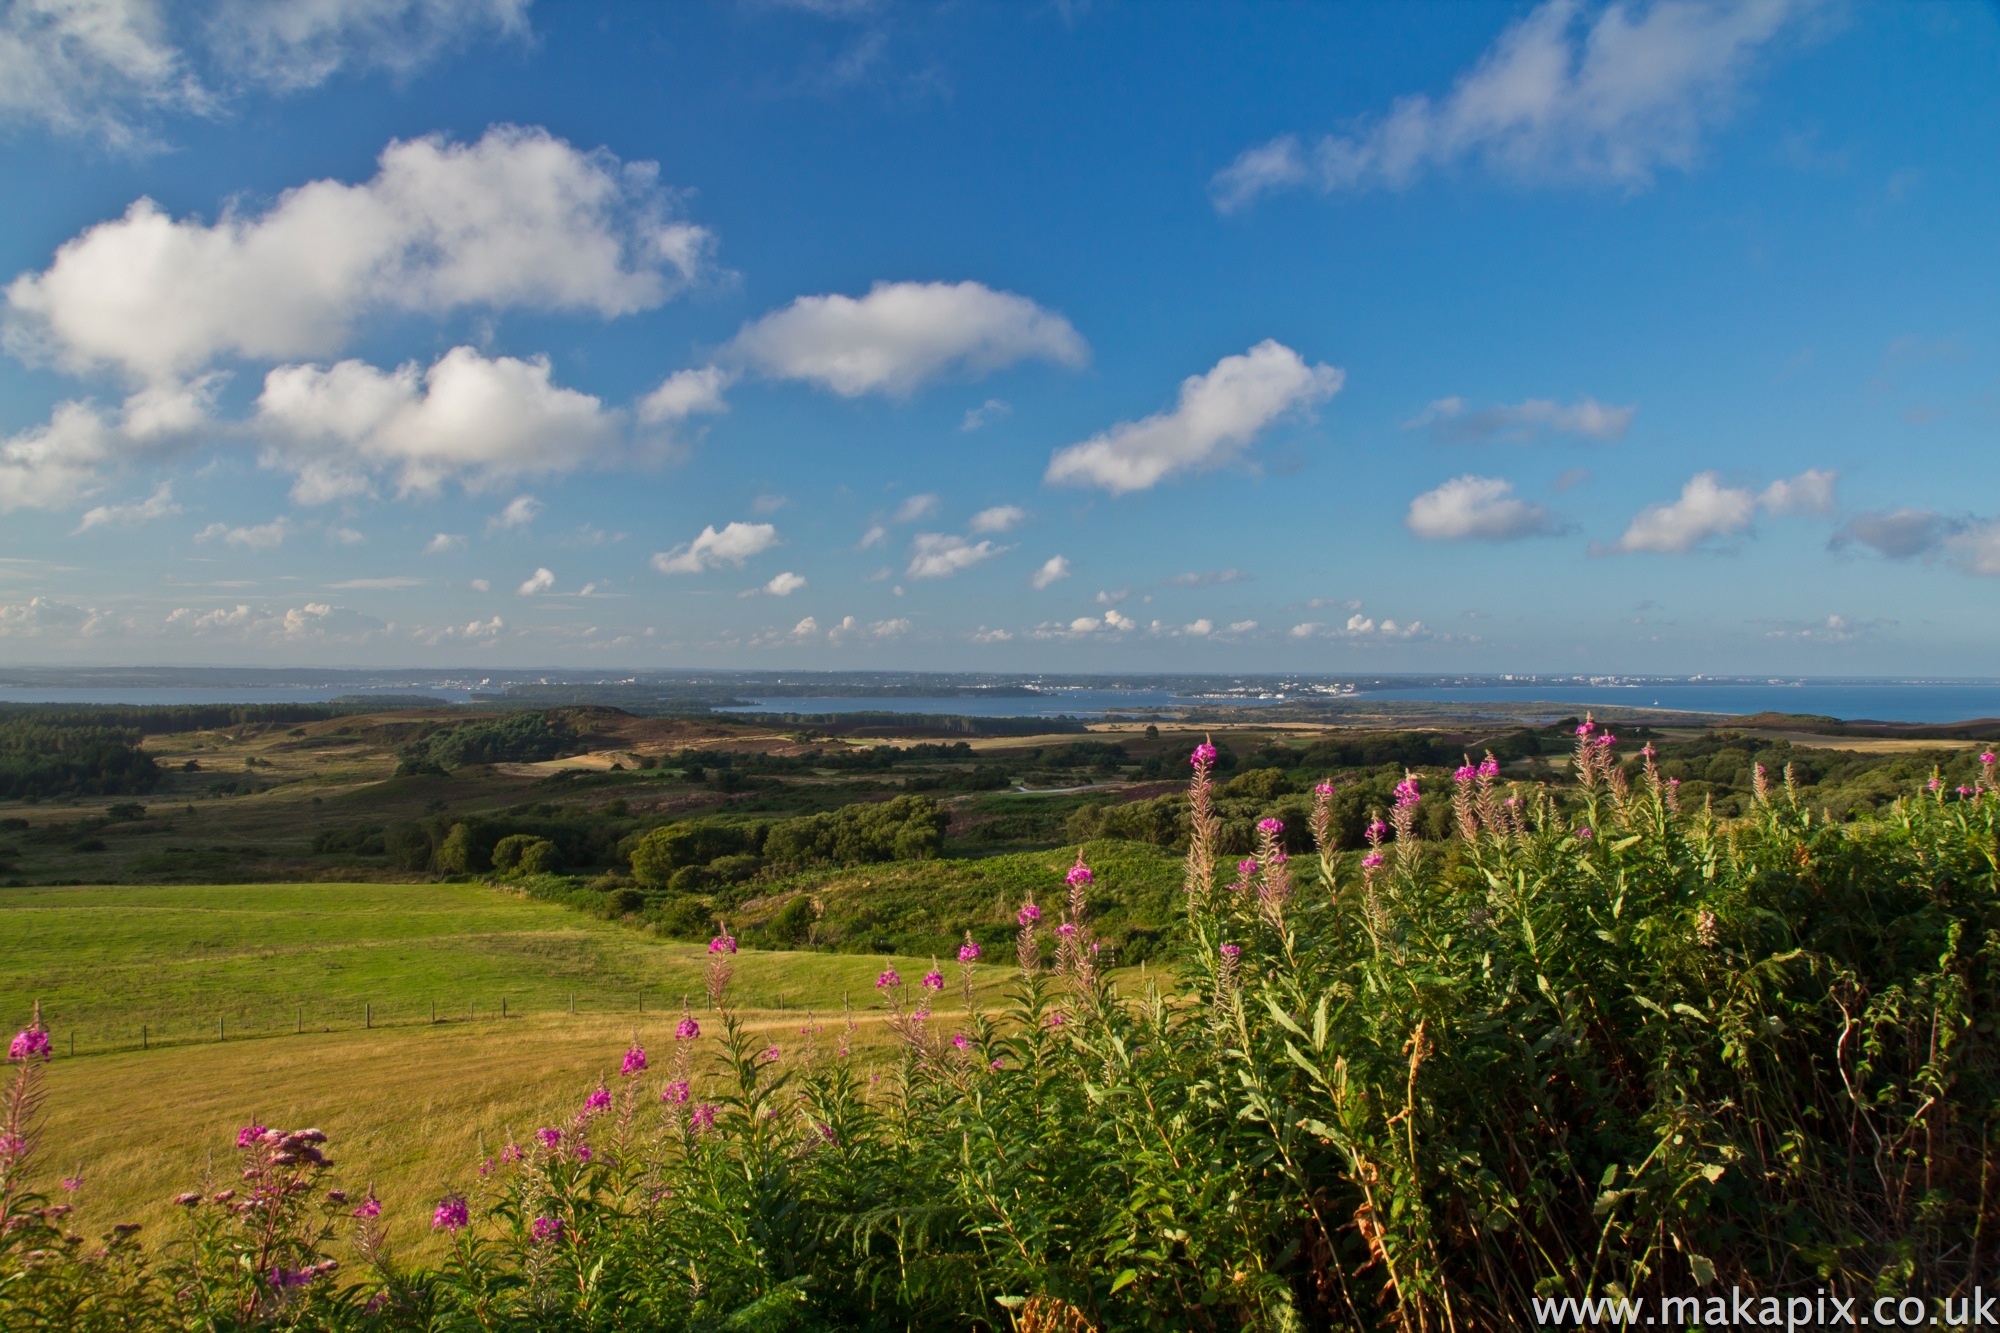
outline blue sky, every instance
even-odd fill
[[[480,0],[10,2],[0,33],[0,661],[500,666],[1995,674],[2000,603],[2000,7],[1820,2],[1388,6],[725,0],[669,6]]]

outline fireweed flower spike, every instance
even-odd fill
[[[958,959],[961,964],[970,965],[978,962],[982,955],[981,946],[972,939],[968,931],[965,942],[958,951]]]
[[[690,1084],[685,1081],[675,1081],[666,1085],[661,1094],[661,1102],[673,1105],[681,1105],[686,1103],[690,1096]]]
[[[944,976],[934,963],[932,969],[923,976],[920,983],[925,990],[942,991],[946,985]]]
[[[691,1125],[696,1132],[704,1132],[713,1128],[720,1107],[711,1103],[700,1103],[691,1115]]]
[[[601,1085],[588,1095],[584,1104],[584,1115],[592,1115],[603,1112],[610,1107],[612,1099],[608,1088]]]
[[[560,1146],[563,1136],[561,1130],[550,1127],[546,1127],[537,1131],[536,1138],[545,1150],[553,1152]]]
[[[52,1044],[48,1032],[38,1027],[31,1027],[17,1033],[10,1044],[8,1058],[10,1062],[23,1063],[39,1058],[45,1062],[52,1059]]]
[[[1072,888],[1087,887],[1093,883],[1093,873],[1083,861],[1080,851],[1077,863],[1066,873],[1065,882]]]
[[[563,1223],[558,1219],[538,1215],[531,1224],[530,1233],[532,1241],[537,1244],[549,1243],[560,1239],[563,1232]]]
[[[469,1223],[469,1209],[465,1199],[456,1195],[448,1197],[438,1205],[434,1213],[432,1223],[433,1229],[455,1233],[465,1228]]]
[[[647,1067],[647,1054],[640,1045],[634,1043],[625,1054],[620,1070],[621,1076],[630,1077],[643,1072]]]
[[[1042,914],[1040,908],[1030,900],[1020,908],[1017,914],[1017,921],[1023,927],[1030,927],[1039,922]]]
[[[1198,770],[1206,770],[1214,765],[1217,757],[1217,751],[1211,743],[1204,741],[1195,747],[1190,758],[1191,765]]]
[[[262,1138],[267,1131],[265,1126],[258,1124],[253,1124],[240,1129],[237,1138],[237,1146],[239,1150],[247,1149]]]
[[[969,1049],[971,1042],[969,1037],[963,1032],[956,1032],[952,1039],[952,1044],[955,1049],[962,1051]]]
[[[884,990],[902,985],[902,979],[897,971],[893,967],[880,972],[874,986],[879,990]]]

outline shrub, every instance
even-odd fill
[[[930,798],[905,794],[883,802],[851,805],[833,812],[782,821],[772,827],[764,845],[764,855],[772,861],[795,864],[854,864],[935,857],[942,849],[943,832],[950,819]]]

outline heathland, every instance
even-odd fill
[[[1063,1096],[1020,1104],[1000,1153],[1063,1156],[1045,1136],[1073,1131],[1099,1155],[1074,1183],[1041,1182],[1034,1264],[987,1272],[951,1238],[987,1208],[937,1160],[905,1163],[951,1206],[927,1222],[855,1179],[854,1212],[795,1198],[827,1230],[776,1270],[732,1269],[737,1297],[821,1311],[990,1325],[998,1297],[1043,1291],[1107,1327],[1152,1325],[1186,1299],[1265,1324],[1284,1303],[1363,1323],[1410,1318],[1457,1290],[1486,1311],[1516,1310],[1525,1296],[1462,1267],[1507,1257],[1506,1229],[1565,1259],[1535,1282],[1576,1295],[1723,1270],[1769,1286],[1808,1271],[1881,1275],[1923,1248],[1952,1209],[1964,1132],[1904,1098],[1927,1079],[1984,1078],[1977,1043],[1902,1070],[1888,1052],[1913,1021],[1987,1023],[1983,951],[1956,962],[1857,952],[1859,939],[1928,941],[1991,892],[1990,848],[1983,887],[1960,885],[1946,914],[1912,900],[1894,840],[1948,836],[1912,802],[1983,811],[1992,768],[1963,736],[1843,738],[1800,718],[1716,728],[1635,719],[1621,732],[1650,753],[1578,787],[1576,719],[1441,729],[1234,728],[1218,733],[1203,793],[1180,781],[1199,735],[1153,726],[1022,736],[874,735],[569,708],[484,716],[446,709],[16,716],[7,742],[18,799],[0,815],[1,1002],[25,1021],[39,999],[53,1052],[39,1174],[80,1173],[72,1226],[134,1218],[172,1236],[172,1190],[242,1168],[218,1148],[240,1123],[316,1125],[332,1136],[349,1191],[373,1184],[408,1262],[442,1254],[456,1232],[425,1226],[430,1202],[480,1189],[472,1168],[537,1125],[558,1124],[628,1045],[673,1051],[683,1005],[713,1032],[708,970],[723,939],[741,1061],[701,1083],[725,1125],[754,1104],[814,1130],[804,1094],[847,1109],[855,1145],[907,1143],[911,1115],[964,1122],[967,1068],[928,1032],[955,1025],[988,1056],[1071,1082]],[[1592,1100],[1619,1106],[1616,1135],[1592,1129],[1542,1163],[1634,1202],[1603,1265],[1581,1260],[1579,1222],[1492,1162],[1460,1180],[1509,1102],[1466,1101],[1496,1022],[1562,1068],[1584,1102],[1521,1110],[1567,1123]],[[1744,1077],[1827,1079],[1791,1034],[1824,1034],[1843,1002],[1869,1014],[1870,1115],[1905,1136],[1869,1169],[1908,1181],[1919,1130],[1932,1203],[1887,1199],[1824,1154],[1779,1180],[1737,1165],[1774,1127],[1811,1147],[1828,1133]],[[1767,1182],[1706,1191],[1743,1240],[1696,1251],[1692,1219],[1637,1146],[1671,1120],[1630,1071],[1659,1060],[1708,1071],[1694,1088],[1725,1139],[1689,1171]],[[1289,1075],[1321,1146],[1237,1143],[1227,1117],[1267,1118],[1275,1082],[1232,1111],[1250,1048],[1209,1052],[1182,1026],[1253,983],[1261,1006],[1232,1010],[1256,1050],[1306,1040]],[[1076,860],[1089,863],[1088,958],[1059,952],[1054,994],[1005,1019],[999,967],[1037,898],[1054,917]],[[1162,1178],[1100,1132],[1106,1096],[1180,1099],[1174,1134],[1210,1135],[1212,1182]],[[876,1000],[964,950],[989,960],[919,1028]],[[1287,856],[1326,876],[1287,918],[1224,894],[1190,918],[1188,883],[1288,884]],[[885,1225],[954,1256],[891,1281],[875,1264]],[[1159,1198],[1171,1214],[1109,1220],[1067,1190],[1107,1171],[1097,1189]],[[546,1156],[577,1234],[605,1224],[571,1157]],[[1329,1059],[1388,1078],[1377,1057],[1402,1068],[1395,1119],[1384,1086],[1346,1109]],[[1491,755],[1476,781],[1522,803],[1513,815],[1421,793],[1466,789],[1462,758]],[[1490,993],[1496,957],[1541,969],[1523,992]],[[837,1245],[853,1245],[874,1297],[823,1267]],[[1757,876],[1757,846],[1793,858],[1781,891]],[[1369,1212],[1370,1170],[1417,1214]],[[1517,874],[1565,888],[1540,906],[1501,886]],[[755,1133],[702,1142],[745,1163],[765,1151]],[[1248,1190],[1255,1214],[1207,1214],[1223,1188]],[[1076,1026],[1022,1046],[1053,1006]],[[1832,1241],[1785,1239],[1800,1211]],[[1654,1011],[1688,1016],[1672,1037],[1645,1027]],[[548,1325],[599,1326],[598,1314],[544,1312]],[[1176,1001],[1120,1010],[1157,983]],[[1463,949],[1497,929],[1480,973]],[[1387,835],[1399,890],[1372,850]],[[1406,1139],[1409,1169],[1379,1155]],[[1311,1190],[1342,1200],[1337,1226]],[[1633,1250],[1641,1213],[1656,1237]]]

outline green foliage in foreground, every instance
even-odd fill
[[[1464,770],[1448,807],[1458,836],[1443,846],[1409,836],[1424,812],[1411,782],[1355,875],[1331,854],[1287,861],[1271,828],[1225,887],[1208,874],[1218,822],[1197,774],[1178,989],[1122,996],[1096,963],[1085,875],[1021,913],[1020,972],[1009,1010],[948,1023],[930,1014],[931,978],[881,977],[901,1060],[873,1089],[835,1032],[807,1050],[768,1051],[728,1014],[670,1051],[628,1055],[625,1076],[438,1206],[455,1257],[435,1272],[397,1267],[363,1201],[331,1195],[312,1139],[246,1130],[236,1196],[190,1196],[188,1237],[149,1259],[131,1241],[69,1242],[15,1171],[0,1232],[0,1318],[91,1326],[491,1329],[998,1328],[1029,1300],[1057,1327],[1466,1329],[1533,1326],[1535,1297],[1710,1295],[1923,1295],[1948,1322],[1993,1257],[1989,1159],[2000,1089],[1993,1030],[2000,999],[2000,799],[1987,764],[1975,789],[1911,794],[1879,822],[1830,826],[1785,792],[1765,792],[1739,823],[1680,813],[1674,788],[1652,770],[1631,783],[1586,735],[1573,804]],[[717,943],[714,991],[725,992],[730,946]]]

